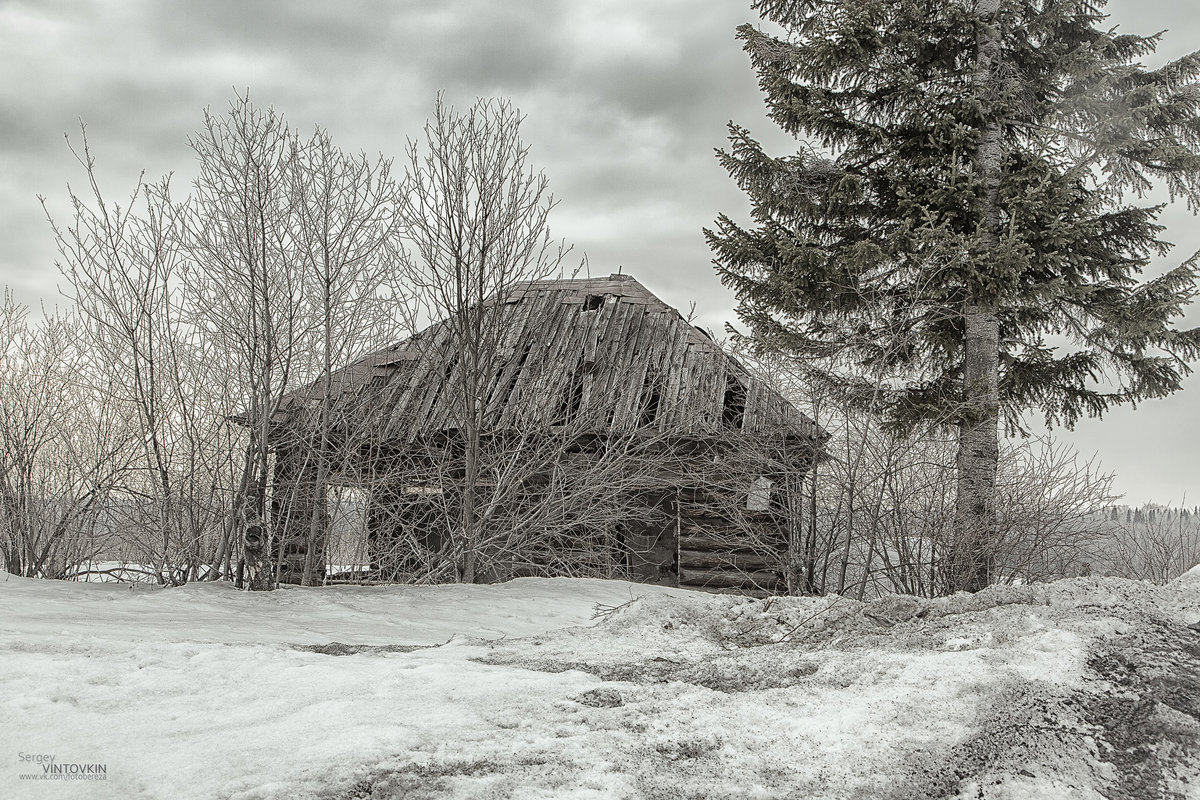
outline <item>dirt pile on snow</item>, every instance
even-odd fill
[[[898,631],[901,637],[915,629],[933,626],[947,629],[981,619],[1002,623],[1014,613],[991,613],[1014,605],[1036,608],[1041,616],[1064,619],[1080,609],[1091,615],[1160,615],[1188,623],[1200,619],[1200,571],[1195,570],[1165,587],[1117,578],[1078,578],[1028,586],[994,586],[974,594],[964,593],[932,599],[893,594],[866,603],[835,595],[818,598],[775,597],[762,600],[722,595],[702,599],[664,595],[642,598],[604,614],[606,630],[613,633],[637,629],[687,632],[722,646],[745,647],[804,641],[815,643],[868,635],[906,622],[909,626]],[[992,635],[1002,635],[1004,631],[993,628]]]
[[[1085,707],[1085,720],[1097,733],[1099,761],[1112,767],[1105,797],[1132,800],[1143,798],[1200,798],[1200,633],[1156,619],[1137,625],[1124,635],[1098,642],[1091,652],[1088,665],[1106,690],[1093,693]]]
[[[1113,578],[1081,578],[1043,585],[990,588],[982,592],[935,599],[891,596],[864,603],[841,597],[752,599],[718,595],[660,594],[601,611],[603,621],[594,628],[563,631],[492,646],[483,661],[555,672],[574,669],[597,675],[606,685],[574,700],[632,730],[662,715],[665,700],[704,691],[717,714],[695,713],[683,727],[693,737],[722,735],[724,743],[686,757],[687,776],[737,776],[751,782],[753,770],[765,770],[764,796],[1024,798],[1028,797],[1183,798],[1200,796],[1200,633],[1186,627],[1200,618],[1200,574],[1191,574],[1165,588]],[[679,771],[660,762],[664,745],[653,734],[643,746],[630,745],[626,754],[647,796],[655,796],[660,771],[678,778]],[[780,738],[757,744],[754,769],[748,769],[743,746],[756,707]],[[811,723],[826,714],[849,723],[854,733],[836,725]],[[788,769],[789,753],[802,753],[807,766]],[[845,739],[860,737],[849,757]]]

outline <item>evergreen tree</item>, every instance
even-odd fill
[[[775,36],[746,24],[738,29],[765,95],[770,117],[802,145],[796,154],[771,158],[744,127],[730,123],[730,147],[717,156],[751,200],[753,226],[742,226],[722,214],[707,235],[721,279],[735,291],[754,345],[827,365],[821,376],[888,415],[902,429],[924,421],[958,427],[956,540],[944,557],[948,589],[978,590],[988,582],[1000,421],[1017,431],[1025,411],[1040,409],[1049,424],[1072,425],[1079,417],[1176,391],[1200,350],[1200,329],[1177,330],[1171,324],[1197,292],[1196,256],[1158,278],[1139,279],[1151,257],[1167,255],[1157,206],[1144,200],[1152,186],[1163,185],[1194,212],[1200,207],[1200,52],[1151,70],[1138,61],[1154,51],[1160,37],[1122,34],[1105,26],[1104,0],[757,0],[752,7],[784,32]]]

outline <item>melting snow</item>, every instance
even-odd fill
[[[1110,579],[1083,579],[926,601],[896,596],[865,604],[837,597],[752,600],[610,581],[526,578],[499,585],[290,588],[263,594],[241,593],[224,584],[194,584],[174,589],[0,578],[0,796],[20,798],[505,798],[1044,797],[1091,797],[1120,776],[1086,703],[1120,692],[1093,664],[1099,644],[1134,636],[1152,624],[1182,627],[1200,619],[1200,574],[1195,570],[1165,589]],[[46,780],[35,756],[53,756],[55,765],[104,764],[104,780]],[[1173,784],[1196,790],[1194,771],[1182,771]]]

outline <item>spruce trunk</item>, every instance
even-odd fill
[[[989,584],[994,559],[996,524],[995,494],[999,452],[999,323],[996,303],[983,299],[991,276],[979,275],[973,283],[972,293],[963,310],[962,408],[959,418],[955,528],[947,588],[951,591],[979,591]],[[984,190],[979,227],[969,253],[974,269],[987,269],[987,257],[999,245],[1000,216],[999,191],[1003,160],[1002,120],[991,118],[985,128],[974,156],[976,175]],[[1000,34],[997,17],[999,0],[976,0],[975,10],[985,22],[978,31],[974,84],[986,109],[996,103],[1000,54]]]
[[[996,311],[992,308],[971,306],[964,313],[965,338],[964,345],[963,382],[965,407],[960,421],[957,459],[956,531],[951,555],[947,589],[953,591],[977,591],[988,585],[994,554],[995,518],[995,489],[999,450],[999,406],[998,375],[999,329]]]

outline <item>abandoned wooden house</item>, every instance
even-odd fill
[[[703,332],[627,274],[604,278],[536,281],[512,285],[477,308],[435,324],[391,348],[366,356],[289,397],[273,419],[275,560],[280,582],[297,582],[306,560],[323,575],[326,487],[356,487],[367,500],[366,523],[372,578],[379,580],[500,580],[523,575],[599,576],[756,594],[784,590],[804,546],[800,490],[826,436],[814,423],[747,370]]]

